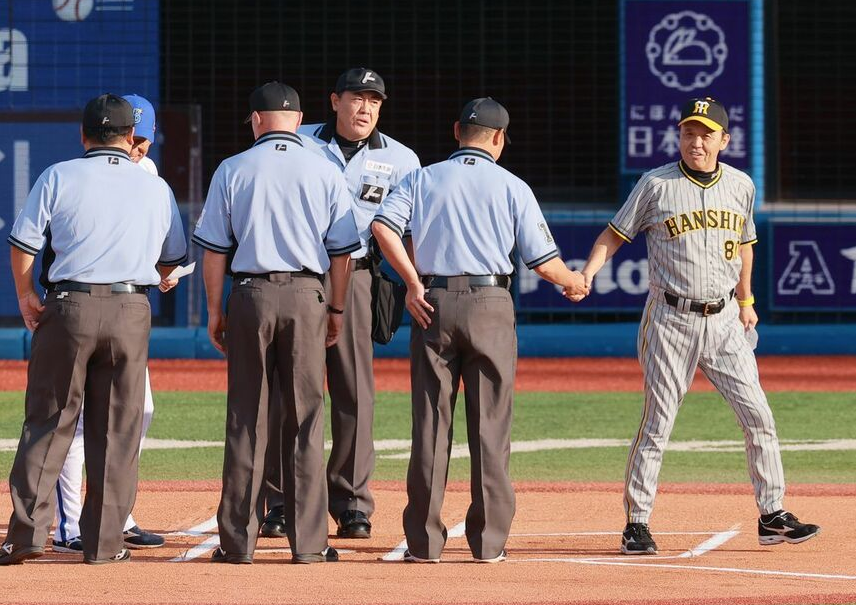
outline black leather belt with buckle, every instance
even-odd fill
[[[689,307],[689,311],[698,313],[705,317],[719,313],[725,308],[727,301],[733,297],[733,290],[730,295],[717,301],[702,302],[696,301],[691,301]],[[677,308],[680,300],[678,296],[664,291],[664,298],[669,305]]]
[[[447,288],[450,279],[457,278],[466,280],[466,284],[471,287],[488,287],[493,286],[502,287],[508,289],[511,283],[511,277],[507,275],[498,275],[470,276],[467,275],[463,276],[425,276],[421,277],[421,281],[426,288]]]
[[[293,277],[312,277],[322,281],[324,280],[324,275],[316,273],[306,269],[300,271],[284,272],[270,272],[257,274],[238,272],[233,275],[233,279],[237,280],[257,278],[270,281],[271,276],[285,275],[289,275]]]
[[[102,284],[93,284],[71,281],[62,281],[51,285],[49,292],[66,291],[73,291],[90,293],[92,286],[99,285],[110,286],[111,293],[138,293],[147,294],[149,290],[149,286],[143,286],[124,283]]]
[[[354,270],[364,270],[372,268],[372,261],[369,254],[367,256],[354,260]]]

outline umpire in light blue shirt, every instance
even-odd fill
[[[138,455],[143,417],[144,387],[151,316],[147,292],[186,257],[186,243],[176,203],[166,182],[139,169],[130,159],[135,123],[130,103],[109,93],[87,103],[82,122],[83,157],[50,166],[36,181],[7,241],[12,245],[11,261],[21,312],[28,328],[34,330],[31,355],[26,400],[26,417],[10,479],[13,507],[8,534],[0,555],[0,565],[41,556],[53,516],[55,485],[71,443],[85,395],[84,449],[87,462],[87,490],[80,520],[84,561],[95,564],[128,560],[130,554],[123,547],[123,527],[136,498]],[[51,235],[48,253],[55,256],[48,271],[48,292],[43,306],[32,284],[34,256],[46,245],[48,227]]]
[[[375,465],[373,434],[374,390],[371,293],[373,255],[368,252],[370,225],[379,204],[397,185],[404,176],[420,166],[416,153],[377,129],[381,108],[387,97],[384,79],[374,70],[360,67],[349,69],[340,75],[330,96],[333,115],[327,123],[303,125],[298,130],[307,146],[326,158],[346,178],[361,244],[351,255],[352,277],[346,297],[342,334],[337,342],[326,351],[327,380],[331,401],[332,450],[327,465],[328,511],[337,523],[337,536],[348,538],[369,538],[375,502],[368,485]],[[281,470],[276,462],[276,439],[272,434],[269,461],[267,500],[270,510],[261,529],[262,535],[272,537],[283,535],[284,521],[280,484]],[[271,426],[280,421],[272,417]]]
[[[286,529],[295,563],[335,561],[338,553],[327,544],[327,491],[324,476],[323,424],[325,344],[331,347],[339,337],[350,271],[350,254],[360,248],[347,185],[340,171],[313,152],[305,149],[296,131],[302,119],[297,91],[283,83],[269,82],[251,93],[249,118],[256,141],[252,148],[223,161],[214,174],[203,211],[196,226],[192,241],[205,248],[204,277],[208,301],[209,335],[215,347],[226,353],[228,365],[227,423],[222,495],[217,517],[222,546],[212,556],[214,562],[251,563],[264,510],[263,488],[268,431],[269,390],[274,373],[278,374],[283,393],[282,466],[284,470]],[[222,295],[227,256],[232,252],[233,283],[226,317],[222,310]],[[328,299],[322,280],[329,270],[331,286]]]
[[[511,256],[515,247],[528,267],[546,279],[573,292],[586,292],[582,274],[569,271],[561,259],[536,199],[527,184],[496,164],[507,142],[508,112],[492,98],[478,98],[467,104],[453,130],[461,147],[446,160],[409,174],[381,204],[371,227],[386,257],[408,285],[406,304],[415,321],[411,331],[412,449],[407,478],[408,503],[402,516],[408,546],[405,562],[438,562],[448,533],[440,518],[451,448],[453,412],[460,380],[464,382],[468,439],[471,457],[471,503],[466,519],[466,535],[473,557],[480,562],[505,561],[505,545],[515,509],[515,498],[508,472],[516,351],[515,315],[509,288],[513,269]],[[410,223],[415,266],[410,262],[400,238]]]

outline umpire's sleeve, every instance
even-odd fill
[[[527,185],[522,185],[515,195],[515,241],[521,257],[527,268],[532,269],[550,260],[559,256],[556,244],[541,210],[533,193]]]
[[[347,183],[341,173],[335,172],[333,176],[330,191],[331,202],[330,211],[330,221],[324,237],[324,244],[329,256],[339,256],[352,253],[360,249],[362,244],[356,225],[352,204],[352,197],[348,189]]]
[[[233,234],[231,226],[231,210],[228,181],[228,170],[225,163],[221,163],[212,178],[205,204],[197,222],[194,232],[191,239],[196,244],[215,253],[228,254],[233,248]]]
[[[8,243],[26,253],[34,256],[38,254],[45,244],[47,228],[50,222],[55,201],[56,183],[56,175],[52,168],[47,168],[39,177],[30,192],[22,210],[15,221],[10,234],[7,239]]]
[[[187,244],[182,223],[180,214],[172,190],[167,186],[169,200],[170,222],[170,226],[163,244],[160,257],[159,264],[166,266],[175,266],[179,265],[187,259]]]
[[[400,236],[404,235],[405,229],[409,227],[413,212],[416,182],[420,171],[418,169],[411,172],[400,181],[398,185],[381,203],[376,212],[373,222],[379,222],[390,228]]]

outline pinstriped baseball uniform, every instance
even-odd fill
[[[760,383],[754,353],[744,337],[737,301],[733,297],[742,264],[738,246],[757,242],[753,214],[755,188],[749,176],[722,162],[709,182],[698,181],[680,161],[660,167],[644,175],[608,227],[627,242],[644,231],[648,247],[650,291],[639,330],[637,347],[645,385],[645,401],[640,428],[631,446],[626,472],[625,505],[628,523],[647,523],[653,506],[663,455],[679,408],[698,366],[733,408],[744,433],[749,470],[759,510],[763,515],[782,509],[784,477],[774,420]],[[707,316],[689,309],[690,302],[713,302],[725,300],[722,312]],[[666,293],[678,296],[675,307],[667,302]]]

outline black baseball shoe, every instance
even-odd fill
[[[34,559],[40,557],[44,554],[44,548],[39,546],[20,546],[16,547],[11,543],[4,543],[0,548],[0,565],[4,565],[22,564],[25,560]]]
[[[339,560],[338,552],[333,547],[329,546],[324,550],[319,553],[293,554],[291,562],[295,564],[305,564],[338,562]]]
[[[227,553],[222,547],[218,547],[214,551],[211,558],[212,563],[248,564],[252,564],[252,555],[246,554]]]
[[[100,565],[125,562],[131,559],[131,555],[130,550],[126,548],[122,548],[116,555],[105,559],[84,559],[84,563],[92,565]]]
[[[81,554],[83,550],[82,542],[80,537],[76,537],[69,540],[65,540],[61,541],[55,540],[52,541],[52,551],[60,553]]]
[[[473,558],[476,563],[486,564],[490,564],[503,562],[507,560],[507,551],[503,549],[497,556],[490,558]]]
[[[762,515],[759,519],[758,526],[759,544],[763,546],[779,544],[785,542],[793,544],[801,543],[814,537],[820,533],[820,527],[812,524],[803,524],[790,512],[781,510],[769,515]]]
[[[647,524],[643,523],[628,523],[625,527],[622,535],[621,550],[621,554],[632,555],[652,555],[657,554],[657,546],[651,535]]]
[[[342,538],[363,539],[371,538],[371,524],[363,511],[355,510],[347,510],[339,516],[338,523],[337,536]]]
[[[418,557],[411,553],[409,549],[404,552],[403,557],[403,561],[407,563],[426,564],[435,564],[440,563],[440,558],[424,558]]]
[[[268,512],[260,529],[260,535],[264,537],[273,538],[278,538],[287,537],[286,528],[286,521],[284,515],[284,506],[273,506]]]
[[[123,532],[123,540],[125,548],[134,549],[143,549],[156,548],[164,546],[165,540],[162,536],[143,530],[137,525]]]

